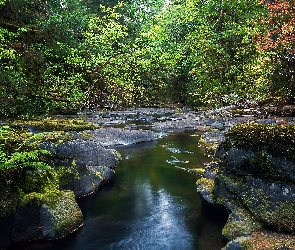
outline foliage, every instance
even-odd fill
[[[100,108],[137,105],[153,105],[173,103],[196,106],[205,104],[213,106],[233,103],[247,99],[262,100],[271,97],[292,100],[294,91],[292,83],[294,59],[290,54],[293,46],[293,11],[290,0],[281,0],[275,3],[260,4],[257,0],[221,1],[182,0],[178,1],[150,0],[140,0],[120,2],[113,0],[94,1],[90,0],[77,1],[73,0],[58,1],[50,0],[45,2],[12,0],[0,2],[0,98],[4,101],[0,102],[0,114],[5,116],[73,112],[83,108]],[[275,47],[269,46],[271,39],[280,32]],[[260,51],[253,42],[257,36],[261,38]],[[277,23],[275,29],[270,29],[269,24]],[[268,36],[262,32],[269,30]],[[276,51],[269,51],[270,47]],[[287,53],[282,50],[287,48]]]
[[[269,11],[269,15],[267,17],[263,16],[262,20],[269,28],[266,35],[259,37],[260,49],[271,49],[276,50],[278,49],[282,51],[284,48],[288,53],[293,54],[295,53],[295,45],[294,47],[295,37],[294,30],[295,28],[294,23],[295,19],[294,0],[278,0],[274,1],[260,1],[266,5]]]
[[[276,1],[264,1],[267,9],[268,9],[268,15],[264,15],[261,17],[261,21],[266,27],[264,32],[257,37],[258,46],[260,50],[269,51],[271,52],[272,65],[272,74],[270,90],[271,90],[273,96],[280,101],[293,103],[295,99],[294,92],[295,91],[294,82],[295,42],[295,37],[294,33],[295,25],[295,19],[294,0],[280,0]]]
[[[224,1],[220,2],[212,1],[185,0],[176,2],[168,2],[153,19],[153,21],[144,25],[140,34],[135,41],[139,53],[139,68],[141,72],[142,81],[156,96],[160,89],[162,96],[170,97],[169,101],[179,102],[192,105],[200,105],[206,103],[210,105],[231,103],[232,96],[247,98],[262,98],[268,94],[267,89],[269,73],[269,58],[265,52],[258,52],[252,40],[259,31],[259,27],[253,25],[254,20],[258,20],[263,12],[263,7],[256,1],[252,1],[250,5],[248,1]]]
[[[50,170],[51,168],[44,160],[46,155],[50,154],[47,150],[43,150],[38,148],[32,143],[29,142],[35,138],[32,134],[25,132],[19,134],[16,130],[12,130],[9,126],[2,126],[0,129],[0,170],[9,169],[32,168]]]
[[[52,168],[48,163],[50,154],[48,151],[40,149],[39,144],[35,142],[42,137],[40,134],[34,135],[26,130],[24,129],[14,129],[8,126],[0,126],[0,187],[1,191],[0,198],[1,202],[0,209],[1,207],[0,217],[13,213],[20,204],[26,200],[27,200],[26,195],[33,192],[40,195],[45,198],[53,197],[51,194],[58,192],[58,188],[59,184],[58,177]]]

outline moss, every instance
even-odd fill
[[[55,234],[62,237],[68,234],[72,233],[73,230],[75,230],[81,226],[83,222],[83,217],[82,213],[77,204],[75,201],[75,196],[73,192],[64,192],[64,193],[60,198],[58,203],[57,201],[55,208],[51,211],[54,213],[56,222]]]
[[[280,234],[269,234],[263,233],[259,232],[261,233],[255,233],[249,237],[245,237],[241,239],[240,243],[243,249],[250,250],[267,250],[286,249],[284,250],[291,249],[295,249],[295,238],[291,236]]]
[[[215,186],[213,192],[214,197],[217,203],[226,207],[230,208],[230,210],[234,207],[242,207],[243,205],[241,201],[239,196],[237,194],[238,190],[245,184],[243,178],[244,177],[237,176],[232,174],[228,174],[219,169],[217,175],[217,181]]]
[[[271,159],[271,156],[265,151],[261,151],[259,150],[255,152],[253,156],[245,160],[241,166],[241,168],[245,170],[246,172],[250,173],[254,176],[256,176],[265,179],[278,180],[281,178],[280,177],[275,169],[275,165]]]
[[[204,148],[205,152],[210,155],[214,155],[220,144],[219,142],[212,143],[208,143],[206,140],[201,137],[202,138],[200,138],[198,143],[199,147]]]
[[[9,155],[10,154],[14,153],[17,148],[21,147],[28,138],[32,135],[27,129],[21,128],[12,128],[9,126],[3,126],[1,127],[0,128],[0,148],[4,153]]]
[[[93,123],[87,122],[83,120],[78,119],[58,118],[38,118],[40,119],[20,120],[16,120],[11,124],[15,126],[22,125],[23,125],[36,127],[42,131],[74,131],[91,130],[97,127]]]
[[[117,160],[122,160],[122,156],[117,150],[113,149],[108,149],[111,150],[113,154]]]
[[[48,211],[51,215],[54,226],[53,230],[51,233],[54,238],[58,237],[62,237],[68,234],[77,229],[82,225],[83,221],[83,215],[76,202],[74,193],[71,191],[67,191],[65,192],[61,192],[57,199],[49,207]]]
[[[293,233],[295,232],[295,201],[285,201],[283,202],[277,202],[270,204],[268,208],[263,208],[262,212],[259,216],[260,220],[264,222],[268,225],[273,227],[274,228],[278,231],[287,231]],[[273,208],[275,209],[270,209]]]
[[[247,206],[255,218],[260,221],[265,225],[270,227],[277,231],[287,231],[293,233],[295,232],[295,201],[286,200],[284,201],[272,201],[271,197],[265,192],[261,189],[254,188],[250,188],[249,194],[241,197],[245,206]]]
[[[197,174],[202,175],[204,174],[205,170],[204,168],[195,168],[191,169],[192,172]]]
[[[203,185],[206,189],[212,193],[214,188],[214,180],[212,179],[210,179],[202,177],[203,178],[198,179],[196,183],[197,187],[199,185]]]
[[[21,199],[20,206],[25,207],[23,206],[34,205],[40,205],[45,204],[49,206],[50,207],[54,207],[55,204],[58,200],[62,192],[60,190],[56,189],[52,189],[52,190],[43,193],[33,192],[29,192],[31,193],[21,195]]]
[[[262,225],[246,210],[244,209],[236,208],[230,215],[228,220],[223,229],[222,230],[222,234],[226,240],[230,241],[238,237],[252,234],[254,232],[258,231],[262,229]]]

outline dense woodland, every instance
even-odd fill
[[[119,2],[115,0],[0,0],[0,116],[32,115],[44,113],[58,113],[86,108],[99,108],[142,105],[160,105],[170,103],[178,103],[191,106],[209,105],[214,106],[247,101],[259,103],[264,102],[294,102],[295,92],[294,76],[295,62],[295,7],[293,0],[220,0],[136,0]]]

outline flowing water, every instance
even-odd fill
[[[117,169],[114,181],[109,183],[92,195],[79,200],[79,204],[84,214],[84,225],[75,233],[63,239],[55,241],[44,241],[27,244],[16,248],[22,250],[34,249],[59,250],[82,250],[127,249],[136,250],[147,249],[164,250],[168,249],[187,250],[193,249],[208,250],[220,249],[225,245],[222,240],[221,231],[226,219],[226,214],[220,211],[212,210],[203,206],[197,193],[195,183],[198,177],[187,172],[184,168],[202,167],[204,162],[208,160],[197,146],[199,137],[191,133],[175,133],[163,138],[157,142],[145,143],[130,147],[120,147],[116,149],[124,156]]]

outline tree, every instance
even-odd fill
[[[262,2],[266,7],[268,11],[268,15],[264,15],[261,20],[264,25],[266,25],[266,31],[257,38],[259,49],[271,52],[272,66],[272,80],[271,87],[272,95],[279,101],[289,102],[294,103],[295,99],[295,46],[295,4],[294,0],[278,0],[274,1],[270,1]]]
[[[2,50],[0,61],[0,68],[3,72],[0,83],[2,102],[0,106],[1,113],[9,115],[43,113],[41,112],[61,112],[71,109],[75,109],[87,106],[91,102],[95,102],[95,105],[103,105],[103,99],[110,99],[119,83],[120,76],[115,76],[116,69],[122,68],[123,58],[119,55],[123,54],[122,38],[126,36],[126,28],[119,21],[120,16],[117,12],[118,6],[113,8],[100,6],[99,13],[93,12],[80,1],[68,0],[62,2],[51,0],[38,5],[37,2],[7,1],[0,9],[2,15],[0,27],[8,27],[8,29],[1,28]],[[17,13],[22,13],[15,19],[10,17],[17,16]]]
[[[229,97],[238,95],[245,98],[263,98],[267,92],[268,70],[267,66],[268,57],[258,52],[252,40],[260,30],[252,24],[254,20],[259,20],[264,9],[256,0],[250,1],[234,1],[224,0],[219,2],[211,0],[204,1],[196,0],[183,0],[175,2],[172,1],[162,9],[152,22],[143,27],[139,40],[143,41],[145,46],[143,50],[146,68],[153,77],[149,82],[154,82],[153,85],[161,85],[171,93],[174,89],[177,94],[171,97],[176,101],[183,101],[187,104],[201,105],[205,102],[210,105],[217,104],[225,104],[231,101]]]

